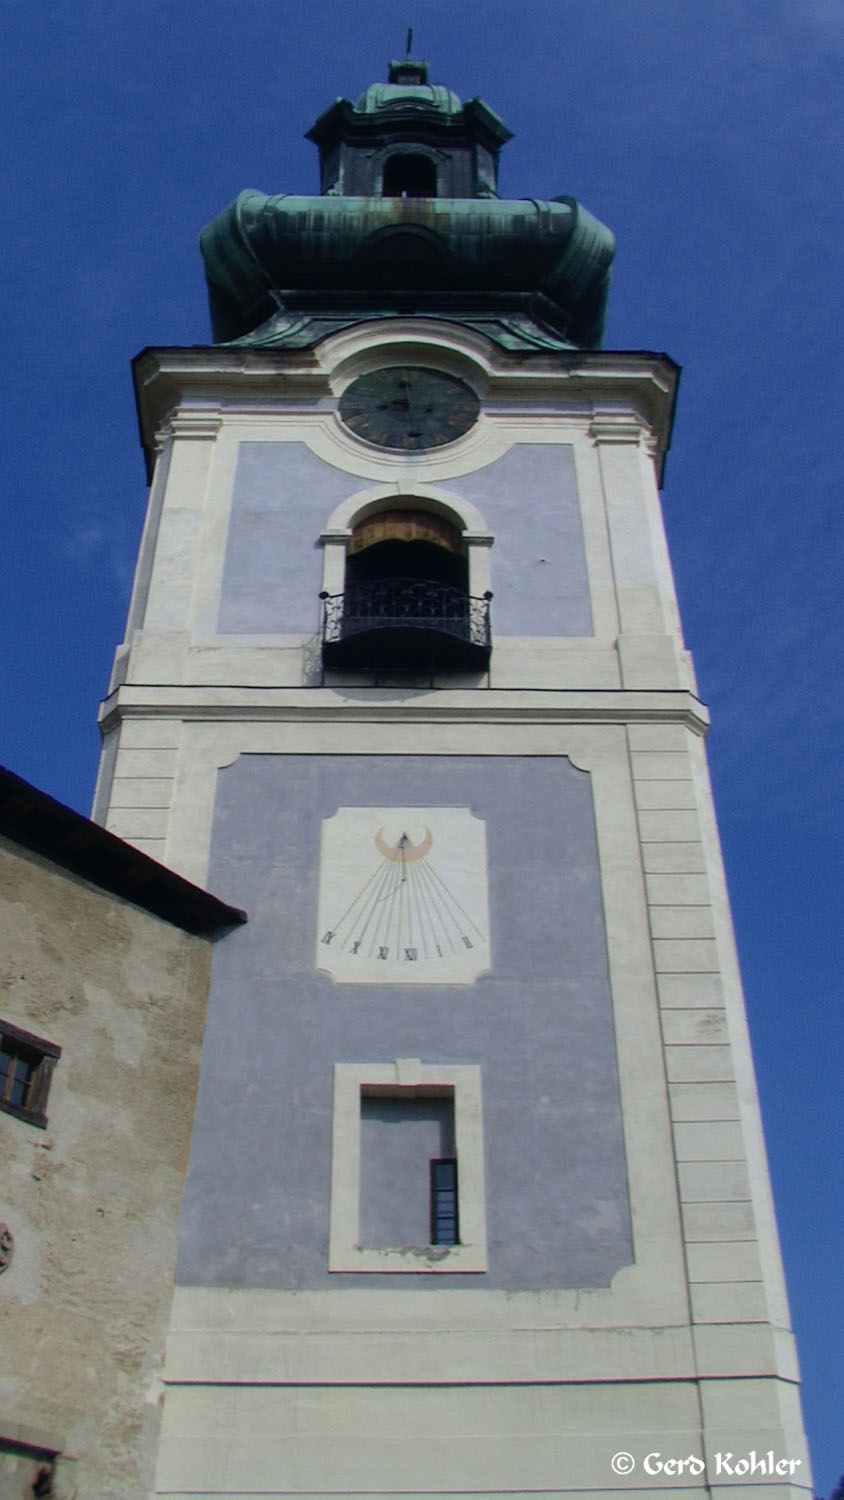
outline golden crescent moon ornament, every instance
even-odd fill
[[[431,850],[433,839],[430,831],[426,826],[424,835],[419,844],[414,845],[407,834],[403,833],[395,845],[388,844],[383,836],[383,828],[379,828],[375,836],[375,845],[379,852],[386,858],[394,862],[412,862],[423,858]]]

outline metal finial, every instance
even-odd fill
[[[406,56],[409,61],[412,55],[413,29],[412,27],[408,27],[407,33]]]

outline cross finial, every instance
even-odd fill
[[[414,61],[412,57],[413,37],[413,28],[408,26],[407,33],[406,46],[407,54],[404,59],[390,61],[388,79],[391,84],[410,86],[428,83],[428,63],[423,61]]]

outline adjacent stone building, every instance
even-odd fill
[[[27,1500],[30,1495],[138,1497],[150,1491],[161,1406],[160,1370],[174,1282],[176,1228],[184,1185],[214,941],[244,917],[6,770],[0,770],[0,1341],[0,1495],[3,1500]]]

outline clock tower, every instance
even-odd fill
[[[127,630],[105,706],[97,815],[119,834],[247,912],[249,921],[216,950],[181,1222],[158,1458],[159,1495],[352,1497],[667,1494],[702,1500],[752,1477],[760,1498],[811,1493],[791,1334],[704,747],[707,719],[682,637],[658,498],[678,372],[666,355],[601,351],[613,238],[575,199],[501,201],[497,160],[510,131],[482,101],[462,101],[408,57],[356,101],[337,100],[308,132],[320,152],[320,197],[243,193],[202,235],[215,344],[144,350],[134,366],[151,495]]]

